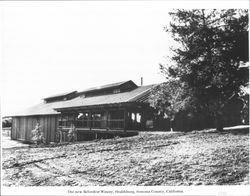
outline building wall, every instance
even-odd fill
[[[13,117],[13,122],[11,132],[11,139],[17,140],[30,141],[31,141],[32,136],[31,132],[35,127],[38,122],[40,123],[40,128],[41,130],[44,134],[46,141],[47,142],[54,142],[56,138],[55,139],[57,127],[57,120],[58,116],[56,115],[47,115],[45,116],[31,116],[17,117]]]

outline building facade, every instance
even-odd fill
[[[106,134],[122,134],[136,132],[142,130],[154,130],[154,110],[149,105],[148,100],[151,90],[156,85],[138,86],[132,81],[130,79],[129,81],[121,82],[102,86],[88,89],[80,92],[74,91],[44,98],[44,102],[12,116],[12,125],[11,138],[16,140],[31,141],[32,139],[32,131],[36,126],[38,124],[47,142],[52,142],[65,141],[69,140],[68,133],[73,129],[77,136],[76,140],[84,140],[94,133],[94,137]]]
[[[43,134],[46,142],[56,142],[71,141],[72,137],[74,141],[86,140],[98,138],[104,138],[118,136],[130,136],[135,134],[139,131],[170,131],[170,121],[161,116],[157,115],[157,111],[150,107],[149,100],[152,90],[157,85],[137,86],[133,81],[129,81],[121,82],[102,86],[88,89],[80,92],[75,91],[43,98],[44,102],[29,108],[12,116],[11,138],[15,140],[20,140],[30,142],[32,141],[32,130],[38,127]],[[177,114],[172,124],[174,131],[188,131],[214,127],[214,119],[204,113],[192,114],[182,111]],[[226,105],[223,118],[224,126],[232,126],[241,124],[240,112],[242,108],[242,102],[236,99]]]

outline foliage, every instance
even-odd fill
[[[77,141],[77,133],[75,128],[73,124],[72,124],[70,129],[69,129],[68,133],[67,137],[68,135],[68,140],[69,142],[73,142]]]
[[[39,145],[40,144],[44,144],[45,142],[45,138],[40,126],[38,122],[34,130],[31,131],[32,136],[32,140],[35,144]]]
[[[247,10],[237,10],[233,9],[225,10],[206,10],[178,10],[170,13],[173,19],[170,26],[166,27],[166,31],[172,34],[173,38],[179,45],[171,49],[174,54],[171,58],[171,63],[164,65],[160,65],[160,69],[167,79],[176,78],[185,86],[184,91],[188,90],[188,93],[182,93],[191,96],[193,104],[197,110],[206,110],[217,119],[217,125],[221,120],[223,113],[223,107],[232,97],[237,96],[241,86],[245,86],[248,82],[248,69],[241,69],[242,62],[249,62],[248,49],[248,14]],[[218,125],[218,130],[222,129],[222,125]],[[170,99],[169,103],[175,101]],[[176,96],[168,96],[173,98]],[[188,104],[183,104],[187,106]]]
[[[12,119],[10,118],[3,118],[2,121],[2,127],[4,128],[13,126],[12,125]]]
[[[245,124],[249,124],[249,92],[248,94],[247,89],[246,87],[242,87],[240,92],[239,95],[239,99],[242,101],[243,105],[241,112],[242,123],[243,122]]]
[[[191,98],[188,94],[188,90],[186,88],[185,83],[181,83],[180,81],[175,79],[171,79],[166,82],[159,85],[154,88],[151,93],[150,101],[150,105],[155,108],[160,112],[158,113],[162,115],[166,114],[169,119],[174,120],[175,115],[180,111],[187,109],[189,106],[191,109]]]

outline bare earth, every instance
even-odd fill
[[[95,141],[84,142],[66,145],[34,148],[25,146],[17,148],[3,148],[3,186],[77,186],[100,185],[178,185],[230,185],[249,184],[249,133],[235,132],[226,131],[222,133],[218,133],[212,130],[207,131],[184,133],[141,133],[137,136],[128,138],[119,138]]]

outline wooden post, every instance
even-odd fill
[[[78,136],[78,130],[74,127],[74,133],[73,131],[75,138],[76,143],[78,140],[77,134]]]
[[[131,112],[128,112],[127,126],[127,129],[130,129],[131,125],[131,114],[132,116]]]
[[[62,131],[61,128],[59,134],[60,132],[60,143],[62,143]]]
[[[90,128],[90,120],[89,122],[90,118],[90,114],[91,113],[87,112],[88,116],[87,117],[87,128]],[[84,112],[83,111],[83,113],[84,113]],[[83,119],[84,119],[84,118],[83,117]]]
[[[109,123],[110,115],[108,109],[106,112],[106,130],[109,130]]]
[[[124,132],[126,132],[127,126],[127,109],[124,109]]]
[[[91,110],[88,114],[88,126],[90,129],[91,131],[92,125],[92,113]]]
[[[74,126],[76,126],[77,114],[78,113],[73,113],[73,122],[72,122]]]
[[[145,117],[145,112],[143,111],[141,111],[140,115],[141,113],[141,123],[140,121],[141,127],[140,125],[141,129],[141,130],[145,130],[146,125],[145,127],[146,122]]]

